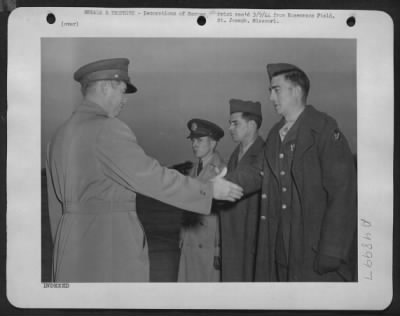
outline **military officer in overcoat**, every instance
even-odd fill
[[[137,90],[132,84],[128,75],[129,59],[117,58],[97,61],[81,67],[74,73],[74,79],[80,83],[84,99],[71,116],[57,131],[48,147],[47,168],[50,222],[54,245],[53,270],[53,282],[149,282],[149,263],[146,239],[140,222],[136,213],[136,192],[143,194],[180,208],[203,214],[210,213],[213,197],[233,201],[242,195],[241,188],[225,180],[220,176],[208,182],[201,182],[190,177],[185,177],[176,171],[162,167],[156,160],[146,155],[130,128],[116,117],[127,101],[125,93],[133,93]]]
[[[253,186],[258,186],[257,190],[249,191],[249,185],[245,186],[246,194],[243,198],[234,203],[226,203],[220,210],[221,225],[222,257],[222,282],[249,282],[254,281],[256,248],[257,244],[257,233],[260,203],[260,195],[261,177],[256,177],[253,181]],[[228,178],[232,181],[243,181],[243,179],[238,179],[234,178],[234,171],[236,175],[246,175],[247,169],[261,162],[262,156],[260,155],[264,146],[264,142],[259,133],[262,122],[261,102],[246,101],[238,99],[230,99],[230,126],[229,130],[233,140],[238,144],[230,157],[228,164]]]
[[[218,282],[221,280],[220,255],[220,238],[219,219],[216,211],[212,211],[211,215],[204,215],[187,212],[183,214],[183,218],[181,230],[181,252],[178,276],[178,282]],[[193,167],[189,175],[201,181],[207,181],[218,175],[226,165],[224,161],[216,149],[219,140],[224,136],[224,132],[222,128],[212,122],[202,119],[191,119],[187,125],[190,131],[188,138],[191,140],[193,152],[198,161]]]

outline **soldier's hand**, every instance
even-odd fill
[[[213,178],[211,181],[213,185],[213,197],[216,199],[221,200],[225,200],[233,202],[239,199],[243,196],[243,189],[239,186],[233,183],[228,181],[223,178],[226,174],[227,172],[227,168],[225,167],[220,174]]]

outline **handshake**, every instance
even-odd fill
[[[213,198],[219,200],[224,200],[233,202],[239,199],[243,196],[243,189],[239,186],[225,179],[224,178],[227,172],[226,166],[219,174],[210,180],[213,186]]]

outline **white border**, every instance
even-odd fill
[[[187,11],[205,13],[207,24],[201,28],[195,23],[196,17],[185,16],[174,18],[164,16],[132,18],[126,15],[83,15],[85,8],[18,8],[10,15],[9,24],[8,100],[8,168],[7,187],[8,191],[7,230],[8,234],[7,257],[7,296],[12,304],[19,307],[136,308],[278,309],[383,309],[390,304],[392,297],[392,235],[393,197],[393,22],[386,13],[375,11],[332,11],[336,19],[295,19],[277,24],[264,25],[254,24],[235,25],[217,23],[217,12],[230,10],[202,9],[131,9],[137,12],[150,11]],[[262,283],[180,284],[130,283],[72,284],[66,289],[45,289],[40,281],[41,262],[40,223],[41,203],[40,180],[40,105],[40,75],[41,71],[40,37],[115,37],[115,33],[120,37],[254,37],[353,38],[357,39],[357,120],[359,215],[359,282],[335,284],[331,283]],[[79,21],[79,28],[64,28],[57,24],[48,25],[45,18],[49,12],[54,13],[58,19],[68,21]],[[241,10],[249,12],[314,12],[309,10]],[[345,22],[350,15],[356,17],[356,26],[350,29]],[[371,237],[372,253],[368,253],[365,236]],[[371,269],[367,269],[365,262],[371,254],[373,262]],[[368,272],[373,272],[373,281],[365,278]],[[368,227],[362,219],[373,225]],[[113,9],[118,12],[130,9]]]

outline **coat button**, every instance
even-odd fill
[[[282,153],[280,153],[279,156],[280,159],[283,159],[284,158],[284,154]]]
[[[261,197],[263,198],[261,199],[266,199],[267,198],[267,194],[265,193],[263,193]]]
[[[287,207],[287,205],[286,204],[282,204],[282,209],[286,209]]]
[[[261,218],[261,220],[266,220],[266,216],[263,215],[259,218]]]
[[[280,175],[283,176],[285,175],[285,171],[281,170],[283,171],[280,171]]]
[[[264,176],[264,172],[262,171],[260,171],[260,175],[263,176]]]
[[[282,192],[287,192],[287,188],[286,187],[282,187]]]

